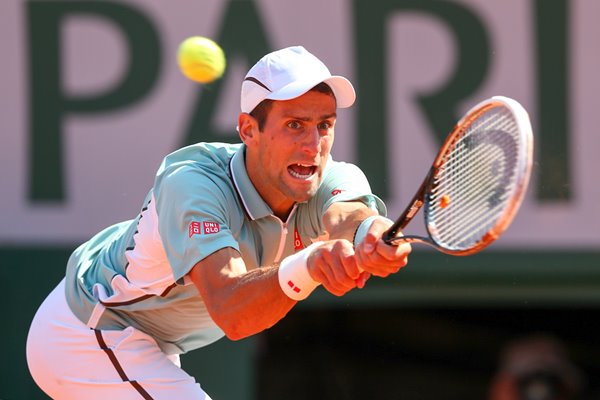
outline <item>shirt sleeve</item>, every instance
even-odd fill
[[[322,217],[330,206],[335,202],[356,201],[361,201],[369,207],[376,211],[381,215],[386,216],[388,212],[383,201],[377,196],[373,194],[367,178],[360,168],[355,165],[348,163],[330,160],[324,174],[323,180],[314,198],[309,201],[303,209],[302,215],[299,215],[299,223],[303,231],[311,237],[316,237],[322,234],[325,230]]]
[[[236,205],[228,191],[230,185],[224,178],[218,175],[209,173],[202,169],[186,165],[165,173],[157,178],[154,195],[156,200],[156,207],[159,223],[158,230],[176,281],[185,276],[195,264],[216,251],[226,247],[231,247],[239,251],[239,245],[232,233],[231,224],[231,211],[235,210]]]

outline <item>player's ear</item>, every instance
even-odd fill
[[[240,113],[238,119],[238,132],[242,141],[247,145],[249,145],[255,140],[257,135],[259,131],[258,121],[254,117],[247,113]]]

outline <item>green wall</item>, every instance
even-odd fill
[[[387,279],[372,278],[364,290],[356,290],[341,298],[333,297],[320,288],[305,302],[298,306],[300,310],[341,308],[348,309],[399,307],[405,308],[520,307],[598,308],[600,303],[600,252],[499,252],[492,249],[478,255],[462,258],[417,250],[412,254],[410,264],[398,274]],[[46,398],[34,384],[27,370],[25,358],[25,343],[28,327],[37,307],[63,275],[65,263],[72,248],[0,247],[0,281],[3,287],[2,313],[5,317],[1,336],[4,347],[0,371],[0,400],[41,399]],[[237,342],[224,339],[205,349],[196,350],[182,357],[183,367],[198,380],[214,399],[255,399],[257,377],[260,373],[256,366],[257,338],[251,338]]]

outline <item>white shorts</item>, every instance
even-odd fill
[[[154,399],[188,399],[211,400],[195,380],[180,367],[178,355],[166,356],[150,336],[132,327],[120,331],[100,330],[91,329],[81,322],[70,310],[65,297],[65,279],[51,292],[37,312],[31,325],[27,340],[27,362],[32,377],[44,392],[54,399],[125,400]]]

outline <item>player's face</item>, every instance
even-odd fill
[[[247,160],[250,177],[261,195],[277,215],[286,216],[295,202],[304,202],[314,196],[322,180],[323,173],[334,141],[334,127],[336,120],[336,102],[334,96],[314,91],[310,91],[299,97],[291,100],[274,102],[268,114],[263,131],[258,133],[254,142],[252,151],[256,157]]]

